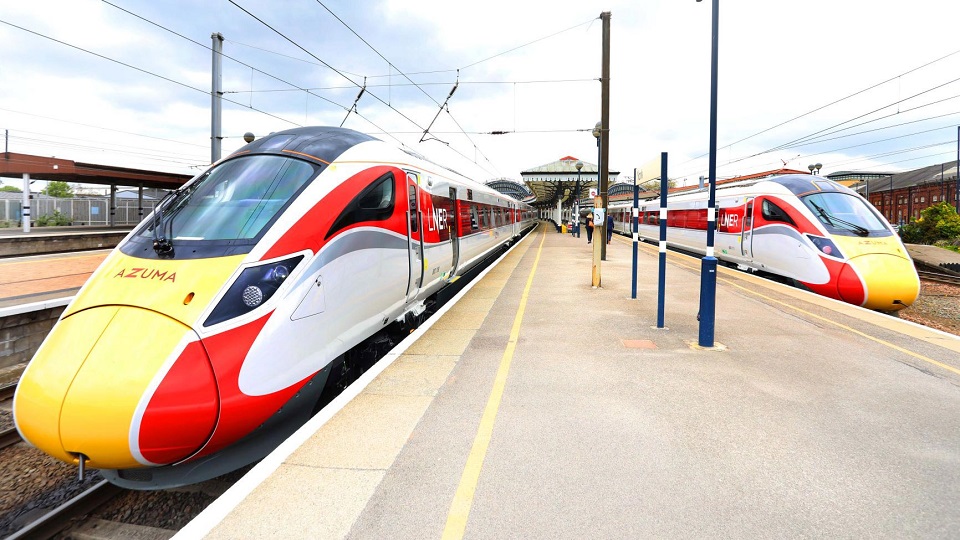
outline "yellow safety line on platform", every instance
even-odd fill
[[[810,312],[790,304],[777,300],[744,287],[726,279],[720,280],[749,293],[774,303],[791,308],[804,314],[820,321],[829,323],[837,327],[866,338],[895,350],[954,373],[960,375],[960,370],[948,365],[914,352],[884,340],[877,338],[848,326]]]
[[[845,330],[863,337],[907,355],[954,373],[960,376],[960,369],[956,368],[889,342],[860,331],[825,317],[820,316],[791,304],[780,301],[737,284],[728,279],[722,278],[718,278],[718,280],[738,288],[748,293],[774,303],[787,307],[823,322],[825,322]],[[696,270],[696,267],[674,259],[674,264],[679,264],[691,270]]]
[[[457,490],[451,505],[442,538],[446,540],[462,539],[464,534],[479,478],[487,450],[492,437],[493,428],[504,391],[510,367],[518,340],[525,309],[546,238],[546,229],[544,228],[537,254],[524,289],[506,348],[503,354],[488,401],[483,414]]]
[[[49,263],[80,258],[87,258],[98,257],[105,258],[113,248],[96,248],[98,249],[81,252],[76,252],[68,255],[56,254],[33,254],[23,255],[22,257],[30,257],[32,260],[20,260],[21,257],[11,258],[0,260],[0,265],[6,266],[10,266],[18,264],[26,264]],[[59,255],[51,258],[44,258],[42,257],[52,255]]]

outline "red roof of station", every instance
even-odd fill
[[[192,175],[169,173],[104,165],[83,163],[57,158],[8,152],[0,154],[0,176],[21,176],[28,173],[32,179],[111,185],[137,186],[141,184],[145,187],[164,189],[175,189],[182,186]]]

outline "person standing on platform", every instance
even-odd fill
[[[581,227],[579,214],[575,214],[577,215],[574,215],[574,234],[576,238],[580,238],[580,227]]]
[[[588,243],[589,244],[592,242],[592,238],[594,230],[594,225],[593,221],[589,215],[588,215],[586,219],[586,231]]]
[[[606,223],[606,240],[607,244],[611,243],[614,226],[614,219],[610,213],[608,213]]]

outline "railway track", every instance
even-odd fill
[[[74,519],[85,516],[98,507],[105,504],[120,494],[124,490],[104,480],[52,510],[10,536],[7,540],[24,539],[51,538],[66,528],[70,526]]]
[[[0,386],[0,402],[13,398],[17,386],[16,383]]]
[[[921,279],[939,282],[939,283],[943,283],[960,286],[960,276],[954,276],[954,275],[937,272],[918,270],[918,274]]]
[[[11,427],[0,431],[0,449],[8,447],[21,441],[21,437],[15,428]],[[16,383],[0,386],[0,402],[2,402],[13,398],[16,388]]]

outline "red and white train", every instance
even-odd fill
[[[167,199],[109,255],[69,305],[24,372],[14,399],[14,419],[24,439],[52,456],[80,467],[98,468],[112,482],[130,488],[145,489],[189,484],[222,474],[261,458],[314,413],[335,359],[395,321],[415,320],[437,292],[537,223],[531,207],[415,155],[358,132],[337,128],[310,127],[278,132],[251,143],[193,179]]]
[[[912,304],[919,294],[919,278],[911,258],[898,235],[875,208],[853,191],[830,180],[812,175],[784,175],[764,179],[730,183],[716,188],[717,209],[714,254],[718,259],[746,270],[764,272],[784,277],[818,294],[874,310],[896,311]],[[706,254],[706,237],[708,193],[705,188],[668,196],[667,241],[669,246],[702,254]],[[660,199],[641,201],[639,212],[639,234],[643,239],[659,240]],[[631,215],[632,199],[609,203],[617,232],[632,235]]]

